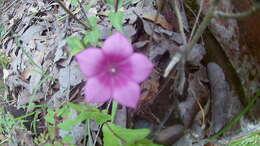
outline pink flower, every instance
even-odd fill
[[[133,53],[133,49],[132,46],[124,36],[120,32],[116,32],[116,33],[106,39],[102,48],[89,48],[83,51],[76,55],[76,58],[81,70],[85,75],[88,79],[88,80],[85,86],[85,98],[86,102],[91,103],[102,103],[107,101],[110,99],[116,100],[116,101],[125,106],[135,108],[137,104],[138,100],[140,96],[140,88],[139,84],[147,78],[150,73],[152,69],[153,65],[149,59],[145,56],[139,53]]]

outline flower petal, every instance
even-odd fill
[[[109,55],[122,57],[125,58],[129,56],[133,53],[133,49],[131,44],[120,32],[116,32],[111,36],[106,39],[102,48],[105,54]]]
[[[127,82],[124,82],[124,84],[120,86],[115,86],[117,87],[113,88],[113,99],[117,101],[121,104],[127,106],[127,107],[136,108],[137,103],[140,96],[140,86],[136,83],[130,80],[127,80]]]
[[[125,63],[130,65],[129,66],[128,68],[127,65],[121,67],[124,67],[121,69],[123,72],[125,74],[130,78],[139,83],[145,80],[149,75],[152,70],[153,66],[152,62],[144,55],[139,53],[135,53],[128,59],[129,60]]]
[[[82,72],[88,77],[101,73],[103,71],[102,68],[102,62],[104,59],[104,55],[101,50],[102,49],[96,48],[89,48],[85,50],[76,55],[76,58]]]
[[[101,103],[105,102],[111,98],[111,93],[112,95],[111,88],[106,86],[99,78],[93,77],[91,78],[89,78],[86,84],[85,89],[85,101],[89,103]]]

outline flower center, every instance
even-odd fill
[[[117,68],[111,67],[110,70],[111,73],[116,73],[117,70],[115,69]]]

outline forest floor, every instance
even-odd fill
[[[185,44],[184,39],[191,40],[206,12],[207,4],[201,10],[195,0],[178,0],[177,7],[173,1],[163,0],[120,0],[116,5],[113,0],[61,0],[62,6],[57,0],[0,0],[0,76],[0,144],[5,146],[32,145],[86,145],[90,146],[113,145],[172,145],[176,146],[231,145],[260,145],[260,139],[259,106],[259,98],[260,94],[259,85],[259,62],[252,59],[239,59],[239,54],[230,48],[240,45],[237,22],[232,20],[214,21],[201,37],[200,41],[194,45],[186,57],[185,66],[177,60],[173,70],[169,72],[165,71],[169,63],[182,49]],[[141,97],[136,110],[119,105],[115,117],[115,126],[106,124],[111,120],[107,113],[114,114],[112,103],[96,104],[88,105],[84,100],[84,85],[87,80],[81,72],[74,56],[83,48],[94,47],[101,47],[102,41],[119,29],[133,45],[136,52],[140,52],[146,55],[154,63],[154,67],[148,79],[141,83]],[[180,26],[176,11],[180,13],[182,23]],[[133,131],[129,129],[143,129],[144,131]],[[144,129],[149,129],[150,133],[146,133]],[[184,35],[180,32],[183,27]],[[243,75],[251,79],[244,79]],[[109,127],[107,132],[104,127]],[[220,25],[226,25],[223,29]]]

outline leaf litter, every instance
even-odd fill
[[[228,86],[229,83],[225,81],[225,75],[220,67],[212,69],[210,63],[207,68],[203,60],[206,54],[206,49],[203,43],[196,44],[188,55],[187,65],[185,75],[187,79],[184,85],[184,95],[178,95],[178,65],[168,78],[163,78],[163,73],[165,68],[171,57],[175,55],[183,44],[182,37],[178,29],[177,19],[171,2],[167,1],[165,8],[157,15],[158,10],[152,1],[147,0],[137,1],[125,6],[124,12],[125,14],[123,28],[127,36],[134,45],[136,51],[142,52],[149,56],[156,66],[148,80],[144,81],[142,85],[142,93],[137,110],[126,110],[124,106],[119,110],[115,122],[124,127],[134,127],[145,128],[149,127],[157,142],[170,145],[176,142],[176,145],[181,145],[195,143],[202,145],[199,141],[206,138],[221,129],[240,109],[240,103],[235,96],[228,102],[235,107],[231,107],[226,101],[232,91]],[[1,47],[5,55],[11,58],[11,61],[5,72],[4,84],[8,90],[5,91],[8,96],[6,103],[12,101],[11,105],[15,107],[17,111],[25,110],[21,107],[25,105],[45,104],[50,109],[57,109],[63,106],[65,102],[72,101],[76,103],[84,103],[83,88],[82,84],[85,80],[78,66],[73,58],[70,54],[71,49],[66,44],[66,38],[71,36],[82,37],[85,32],[84,28],[70,17],[67,14],[55,1],[32,0],[24,1],[17,0],[13,2],[5,1],[1,5],[1,9],[6,10],[0,17],[1,23],[3,23],[10,32],[1,40]],[[216,38],[224,46],[235,48],[238,44],[237,39],[231,36],[237,36],[236,21],[227,21],[228,25],[219,20],[213,20],[211,27]],[[112,27],[108,20],[107,13],[108,7],[101,2],[98,2],[90,8],[87,17],[94,16],[98,16],[97,26],[101,31],[101,40],[105,39],[112,33]],[[32,133],[32,129],[16,129],[13,133],[16,140],[9,142],[9,145],[16,145],[20,142],[31,146],[33,141],[32,137],[38,134]],[[86,136],[85,130],[83,125],[76,125],[73,130],[69,131],[73,136],[73,144],[80,144],[81,140]],[[184,1],[180,1],[180,10],[184,28],[186,33],[190,33],[190,28],[186,11]],[[84,15],[80,9],[69,1],[65,1],[65,5],[72,11],[77,18],[84,19]],[[93,135],[99,135],[97,125],[90,128]],[[58,133],[62,137],[66,136],[67,132],[62,131]],[[234,66],[237,66],[236,60],[231,60]],[[229,38],[223,38],[222,32],[229,33],[224,35]],[[183,132],[188,129],[192,131],[187,134]],[[227,92],[219,91],[218,87],[220,87]],[[224,79],[217,82],[213,82],[217,79]],[[226,50],[229,58],[231,53]],[[214,77],[221,73],[221,77]],[[39,110],[36,108],[27,111]],[[228,26],[230,28],[226,28],[220,25]],[[40,115],[38,120],[42,122]],[[83,3],[88,4],[90,0]],[[228,111],[218,111],[220,110],[230,110]],[[72,112],[76,116],[76,112]],[[208,130],[212,127],[212,131]]]

